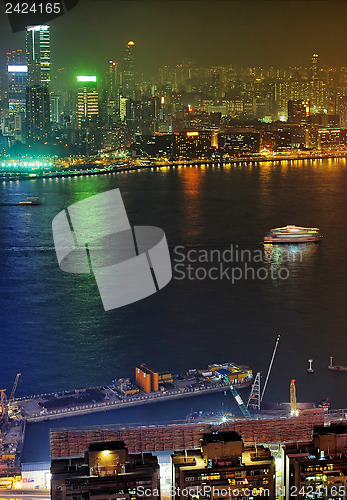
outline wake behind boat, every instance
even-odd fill
[[[293,225],[287,225],[287,226],[271,229],[269,234],[264,237],[264,243],[269,243],[276,244],[287,243],[291,244],[294,243],[298,243],[319,242],[321,237],[318,228],[309,228],[301,227]]]

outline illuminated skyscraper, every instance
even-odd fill
[[[288,122],[293,124],[304,125],[307,123],[307,118],[311,113],[311,102],[302,100],[288,100]]]
[[[7,61],[7,65],[21,65],[25,64],[25,56],[22,49],[18,49],[7,53],[6,56]]]
[[[7,66],[8,94],[9,124],[9,128],[10,132],[14,133],[16,140],[22,140],[21,132],[24,132],[24,125],[26,105],[27,68],[25,61],[25,55],[22,49],[17,49],[6,54]]]
[[[106,113],[108,118],[112,121],[115,117],[116,113],[119,109],[119,87],[118,64],[116,61],[110,60],[108,63],[108,67],[106,91],[106,98],[107,106]]]
[[[127,97],[132,95],[134,91],[135,77],[134,51],[135,44],[133,41],[129,41],[126,45],[124,51],[124,63],[122,77],[122,94]]]
[[[6,54],[7,64],[8,86],[8,92],[9,112],[10,116],[20,112],[25,112],[25,97],[27,82],[27,66],[25,63],[25,57],[22,50],[18,49]]]
[[[30,86],[39,85],[47,88],[51,79],[50,76],[50,27],[46,25],[37,25],[35,26],[28,26],[26,29],[26,57],[28,69],[28,85]]]
[[[116,96],[118,83],[118,63],[114,61],[110,60],[108,63],[108,76],[107,87],[108,99],[112,100],[116,100]]]
[[[39,85],[28,87],[26,91],[26,112],[27,138],[29,143],[46,142],[49,136],[50,126],[50,104],[49,93],[47,87]]]
[[[78,127],[79,128],[84,128],[95,123],[99,115],[99,98],[96,81],[97,80],[95,75],[90,76],[77,76],[78,87],[77,98]]]
[[[318,63],[319,57],[316,53],[312,55],[311,64],[311,77],[314,81],[318,80]]]
[[[27,76],[27,66],[23,64],[8,64],[7,68],[8,80],[8,97],[9,119],[9,125],[11,132],[15,132],[15,139],[22,140],[21,134],[24,130],[24,124],[26,108],[26,98]]]
[[[26,108],[26,122],[27,138],[29,142],[46,142],[49,136],[50,124],[50,104],[48,87],[50,80],[50,27],[46,25],[36,25],[26,27],[26,51],[27,71]]]

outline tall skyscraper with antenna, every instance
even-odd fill
[[[134,50],[135,44],[133,41],[129,41],[126,45],[124,51],[124,59],[122,77],[122,92],[123,96],[127,97],[131,97],[134,92],[135,88],[135,67]]]

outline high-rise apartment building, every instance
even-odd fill
[[[56,459],[52,461],[51,470],[52,475],[51,490],[51,500],[91,499],[100,500],[113,500],[117,499],[134,500],[144,497],[148,500],[160,500],[160,477],[158,459],[150,453],[134,454],[129,454],[128,450],[123,441],[104,441],[90,444],[84,457],[71,457],[64,459]]]
[[[327,427],[314,427],[313,441],[298,443],[286,443],[282,449],[282,483],[281,490],[285,494],[281,497],[287,500],[296,498],[307,499],[317,498],[326,499],[331,498],[342,499],[346,498],[347,476],[347,460],[346,456],[347,442],[347,425],[334,424]]]
[[[172,456],[173,474],[173,483],[172,488],[174,500],[182,500],[188,498],[207,498],[213,500],[221,499],[232,500],[252,498],[260,498],[271,500],[275,498],[274,478],[275,466],[275,460],[268,449],[261,446],[245,446],[240,435],[235,432],[221,432],[217,433],[204,434],[201,443],[201,449],[174,452]]]

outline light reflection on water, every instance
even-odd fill
[[[314,256],[318,250],[319,243],[284,244],[277,245],[275,244],[264,244],[264,261],[269,264],[272,264],[277,267],[284,265],[288,267],[292,264],[296,266],[304,262],[304,260],[308,261],[314,258]]]
[[[133,377],[136,364],[144,362],[160,371],[178,372],[228,360],[247,364],[255,371],[266,371],[277,333],[281,333],[281,340],[266,394],[267,401],[289,401],[289,380],[296,378],[298,401],[315,401],[329,396],[334,407],[347,406],[346,374],[327,371],[330,354],[340,364],[347,364],[345,325],[346,321],[347,267],[344,251],[347,246],[347,162],[321,160],[271,164],[192,167],[74,178],[73,182],[60,179],[34,180],[0,184],[0,235],[0,259],[2,266],[0,289],[2,344],[1,385],[10,389],[17,372],[23,373],[17,394],[28,394],[107,384],[115,378]],[[105,313],[93,277],[62,273],[58,267],[53,247],[51,221],[57,213],[76,201],[115,187],[120,187],[131,225],[151,225],[163,228],[170,246],[225,248],[238,244],[240,248],[265,250],[265,261],[258,265],[279,266],[283,258],[284,247],[263,248],[263,238],[270,228],[291,224],[319,227],[325,239],[317,245],[291,246],[287,249],[293,260],[286,263],[291,275],[285,280],[241,280],[234,284],[226,280],[174,280],[159,293],[132,305]],[[39,196],[44,203],[37,207],[17,207],[16,201],[30,195]],[[307,359],[313,357],[315,374],[307,375]],[[297,252],[302,252],[302,261],[295,259]],[[129,417],[140,413],[138,408]],[[187,414],[186,407],[180,412]]]

